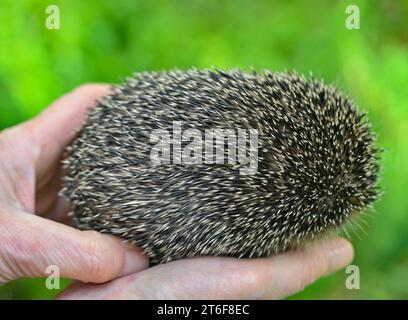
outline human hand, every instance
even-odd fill
[[[146,270],[100,285],[75,283],[59,296],[60,299],[273,299],[282,298],[300,291],[318,278],[349,264],[354,254],[351,245],[345,239],[334,239],[326,242],[317,243],[303,250],[288,252],[268,258],[250,259],[239,260],[234,258],[218,257],[202,257],[175,261],[152,267]]]
[[[109,87],[102,85],[84,85],[61,98],[39,116],[23,124],[6,130],[0,133],[0,283],[24,277],[37,277],[46,276],[46,270],[49,265],[58,265],[61,276],[86,282],[100,283],[141,270],[148,266],[148,260],[136,250],[130,248],[115,238],[92,231],[80,231],[58,222],[68,222],[68,205],[57,195],[60,188],[62,170],[61,165],[61,156],[65,147],[73,138],[76,130],[81,124],[86,108],[94,103],[96,99],[109,92]]]
[[[21,277],[33,277],[44,276],[47,265],[58,265],[62,276],[78,280],[59,297],[64,299],[87,298],[91,299],[182,298],[188,299],[217,298],[222,299],[257,298],[280,298],[296,292],[319,277],[347,265],[351,261],[353,253],[350,243],[340,239],[315,244],[306,249],[286,253],[269,258],[246,260],[240,260],[232,258],[204,257],[176,261],[146,269],[148,262],[138,251],[130,249],[114,238],[91,231],[80,231],[46,218],[67,223],[68,206],[57,195],[60,188],[61,169],[60,162],[62,152],[74,136],[76,128],[80,127],[86,109],[94,100],[108,93],[108,88],[100,85],[83,86],[62,98],[38,117],[22,125],[6,130],[0,134],[0,244],[0,283]],[[103,284],[85,284],[82,282],[102,283],[113,279],[117,279]]]

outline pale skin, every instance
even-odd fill
[[[70,205],[58,196],[61,185],[61,158],[65,148],[75,136],[77,130],[81,125],[87,108],[92,107],[98,98],[109,93],[109,86],[98,84],[86,84],[65,95],[34,119],[0,133],[0,284],[16,279],[48,276],[45,271],[50,264],[58,266],[61,276],[75,280],[58,298],[63,299],[222,299],[273,299],[282,298],[300,291],[320,277],[345,267],[353,259],[353,249],[349,242],[340,238],[317,242],[304,249],[285,253],[268,258],[243,260],[221,257],[204,257],[181,260],[149,268],[148,260],[138,249],[124,244],[118,239],[92,231],[79,231],[71,226],[68,214]]]

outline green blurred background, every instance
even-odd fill
[[[293,298],[344,298],[348,299],[361,298],[373,299],[408,298],[408,142],[408,1],[312,1],[254,1],[247,0],[213,1],[209,0],[141,1],[134,0],[124,1],[26,1],[1,0],[0,11],[0,130],[23,121],[35,115],[64,93],[85,82],[120,82],[133,71],[197,67],[237,67],[258,69],[312,71],[315,75],[335,84],[350,94],[369,115],[380,138],[380,145],[386,149],[382,161],[383,170],[381,184],[386,193],[366,219],[369,223],[367,234],[353,240],[356,252],[354,264],[359,265],[361,277],[361,290],[348,290],[345,286],[346,275],[344,271],[320,280]],[[0,299],[28,298],[52,298],[57,292],[44,289],[43,279],[15,281],[0,288]],[[358,5],[361,13],[361,30],[349,30],[345,28],[346,8],[350,4]],[[48,30],[45,26],[45,8],[50,4],[56,4],[60,9],[60,30]]]

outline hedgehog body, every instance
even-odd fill
[[[68,172],[64,180],[63,194],[71,201],[75,220],[79,228],[96,230],[117,236],[141,248],[154,264],[181,258],[203,255],[221,255],[239,257],[260,257],[283,251],[296,244],[341,226],[354,214],[361,212],[377,198],[378,153],[370,126],[353,103],[336,89],[319,81],[291,73],[190,70],[180,71],[139,73],[114,89],[112,94],[102,99],[96,107],[90,111],[84,126],[69,149],[65,164]],[[159,164],[152,160],[152,149],[157,143],[157,139],[152,139],[152,133],[165,130],[173,142],[175,122],[181,125],[183,132],[192,129],[203,134],[207,129],[236,130],[257,130],[256,170],[251,174],[243,174],[242,169],[249,166],[238,161],[207,163],[204,153],[195,152],[192,164],[174,161]],[[203,150],[208,141],[197,139],[199,150]],[[179,146],[183,150],[192,140],[186,137]],[[167,150],[172,157],[177,151],[173,143]],[[225,143],[223,153],[230,155]]]

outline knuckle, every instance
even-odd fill
[[[109,279],[106,279],[106,274],[105,270],[106,266],[106,256],[103,248],[102,248],[98,245],[95,242],[94,244],[90,246],[89,252],[88,267],[90,274],[90,276],[96,280],[97,281],[103,282]]]
[[[9,227],[3,225],[1,239],[2,247],[0,251],[0,273],[3,277],[0,276],[0,283],[4,277],[9,280],[24,276],[29,272],[35,273],[40,275],[42,271],[37,268],[37,265],[33,265],[32,261],[37,260],[39,265],[42,265],[42,256],[36,253],[42,251],[42,243],[34,237],[27,236],[26,233],[21,232],[10,224]]]
[[[89,277],[92,281],[99,282],[105,282],[110,280],[114,275],[116,262],[109,253],[109,247],[100,244],[102,243],[98,240],[101,236],[98,232],[94,231],[84,231],[95,240],[91,241],[87,250],[88,257],[87,258],[87,264],[86,268],[88,269]]]

